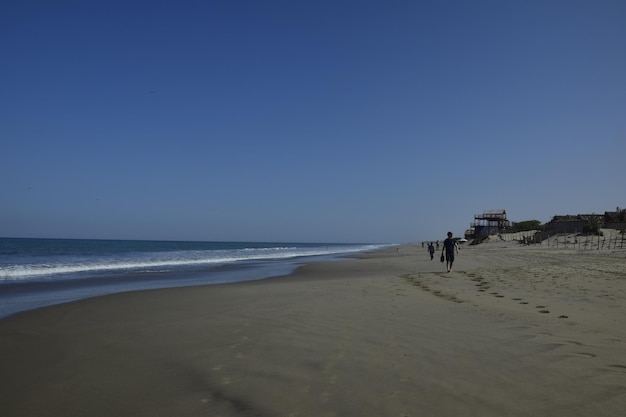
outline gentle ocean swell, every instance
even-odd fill
[[[70,240],[0,238],[0,318],[25,310],[96,296],[128,291],[192,285],[203,285],[264,279],[268,277],[286,275],[303,262],[332,259],[338,256],[378,249],[391,245],[363,244],[320,244],[233,242],[182,242]]]
[[[4,265],[0,267],[0,281],[9,282],[22,281],[32,279],[54,279],[62,274],[66,278],[71,278],[72,274],[98,273],[131,271],[136,272],[147,272],[177,270],[182,270],[204,266],[210,267],[249,261],[276,260],[304,257],[360,252],[364,250],[376,249],[378,245],[365,245],[349,247],[317,247],[305,248],[291,247],[247,248],[228,250],[157,252],[151,253],[138,253],[96,255],[81,257],[73,256],[69,257],[59,256],[49,257],[40,263],[35,262]]]

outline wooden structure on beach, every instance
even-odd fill
[[[626,229],[626,210],[618,208],[613,212],[606,211],[604,215],[596,214],[559,215],[555,215],[548,224],[548,229],[556,233],[584,233],[590,231],[595,224],[596,229],[603,228],[614,229],[622,231]]]
[[[604,215],[604,228],[608,228],[622,231],[622,232],[626,231],[626,209],[621,209],[617,207],[616,211],[606,211]]]
[[[603,216],[594,214],[578,214],[576,215],[555,215],[547,225],[549,230],[555,233],[582,233],[592,224],[603,225]]]
[[[477,214],[474,216],[474,220],[471,224],[471,229],[472,233],[475,237],[484,236],[501,233],[506,229],[510,227],[510,223],[506,215],[506,211],[503,209],[495,209],[491,210],[486,210],[481,214]]]

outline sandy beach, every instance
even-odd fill
[[[407,245],[336,262],[310,263],[289,276],[244,283],[133,292],[90,299],[22,313],[0,320],[0,416],[15,416],[285,416],[483,416],[622,416],[626,407],[626,250],[582,251],[518,245],[514,242],[494,242],[462,249],[450,274],[438,260],[431,261],[422,245]]]

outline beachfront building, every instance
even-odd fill
[[[474,215],[474,220],[471,224],[471,230],[474,237],[485,236],[501,233],[511,225],[507,218],[505,209],[495,209],[493,210],[486,210],[481,214]]]
[[[610,229],[614,229],[622,231],[626,230],[626,209],[621,209],[617,207],[616,211],[606,211],[604,215],[604,228]]]
[[[591,225],[597,225],[598,227],[602,227],[604,223],[604,215],[588,214],[579,214],[577,215],[555,215],[547,225],[548,230],[554,233],[582,233],[588,230]]]
[[[553,216],[550,222],[547,223],[546,228],[551,234],[560,233],[572,234],[585,233],[598,233],[599,229],[603,228],[621,230],[626,230],[626,210],[618,208],[614,211],[606,211],[603,215],[597,214],[558,215]]]

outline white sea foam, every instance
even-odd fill
[[[372,245],[224,242],[111,241],[86,240],[24,239],[0,238],[0,318],[21,311],[91,297],[127,291],[194,285],[203,285],[263,279],[272,276],[285,275],[294,270],[300,262],[341,255],[379,249],[391,245]]]
[[[207,267],[239,263],[239,262],[287,259],[291,258],[353,253],[377,249],[382,245],[356,245],[350,246],[290,247],[245,248],[228,250],[201,250],[140,253],[130,253],[102,256],[82,256],[48,258],[46,263],[33,262],[4,265],[0,265],[0,281],[8,282],[35,279],[54,279],[60,275],[69,276],[73,274],[82,276],[86,273],[128,272],[148,272],[201,267]]]

